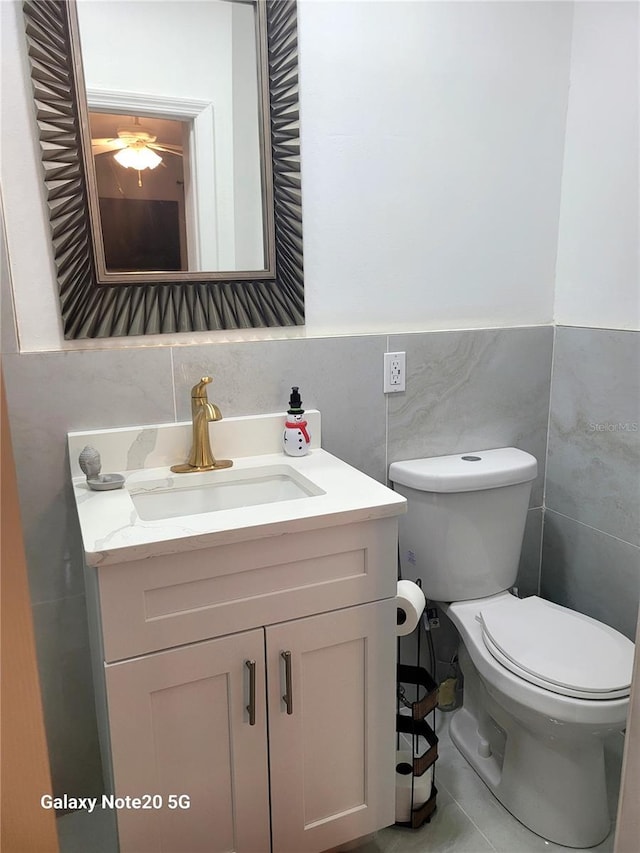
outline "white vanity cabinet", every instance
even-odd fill
[[[319,853],[394,822],[395,618],[397,523],[395,516],[277,535],[87,569],[87,589],[94,640],[97,698],[102,707],[101,743],[112,772],[114,795],[121,797],[151,797],[146,807],[118,809],[119,853]]]
[[[105,667],[115,795],[143,798],[145,807],[137,809],[118,808],[118,830],[121,853],[233,851],[266,851],[270,850],[268,767],[265,701],[256,704],[255,724],[251,727],[245,707],[248,700],[248,680],[243,661],[256,660],[255,689],[265,695],[264,633],[260,629],[145,656]]]
[[[321,851],[374,831],[394,821],[395,801],[394,775],[395,745],[394,728],[395,642],[388,643],[395,633],[396,605],[391,599],[270,627],[266,630],[267,646],[268,700],[271,781],[272,836],[274,853],[293,853]],[[291,714],[281,698],[280,660],[282,650],[291,651]]]

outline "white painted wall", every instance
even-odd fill
[[[62,341],[38,158],[19,3],[0,2],[5,43],[3,54],[3,115],[2,170],[9,245],[22,347],[29,350],[184,343],[190,341],[516,325],[551,322],[572,22],[572,3],[408,2],[401,0],[300,0],[299,21],[306,319],[306,328],[72,343]]]
[[[299,13],[305,276],[309,321],[315,331],[330,333],[471,327],[551,322],[560,184],[567,93],[572,5],[561,2],[370,2],[301,0]]]
[[[639,112],[640,42],[639,5],[635,2],[590,2],[576,4],[574,20],[570,91],[564,162],[557,270],[555,319],[560,324],[623,329],[640,329],[639,256],[640,252],[639,195]]]

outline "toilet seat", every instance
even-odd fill
[[[524,599],[507,595],[481,608],[476,618],[481,626],[485,647],[496,660],[516,675],[531,683],[553,692],[572,697],[595,700],[603,700],[623,698],[629,696],[634,650],[634,644],[620,633],[592,618],[534,596]]]

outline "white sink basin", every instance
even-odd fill
[[[306,412],[312,438],[310,452],[304,457],[288,457],[281,451],[282,429],[286,413],[227,418],[211,425],[212,445],[218,457],[232,459],[234,467],[217,471],[175,474],[169,466],[187,458],[192,442],[192,422],[69,433],[69,457],[87,567],[117,565],[131,561],[305,531],[358,523],[397,515],[405,510],[406,499],[322,449],[320,413],[313,410]],[[104,474],[123,474],[125,487],[101,492],[90,488],[77,460],[87,444],[99,451]]]
[[[139,518],[144,521],[152,521],[293,500],[326,494],[323,490],[288,465],[270,466],[188,474],[155,481],[147,481],[139,487],[130,486],[128,490]]]

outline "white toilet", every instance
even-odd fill
[[[508,591],[515,583],[532,481],[537,474],[536,458],[514,447],[392,463],[389,475],[397,491],[408,499],[408,513],[400,518],[400,549],[402,578],[421,581],[426,598],[441,603],[462,639],[459,656],[464,679],[463,707],[453,714],[450,731],[453,742],[497,798],[522,823],[546,839],[569,847],[590,847],[602,841],[610,831],[604,767],[603,736],[624,729],[631,683],[634,644],[620,633],[593,619],[534,596],[521,600]]]

